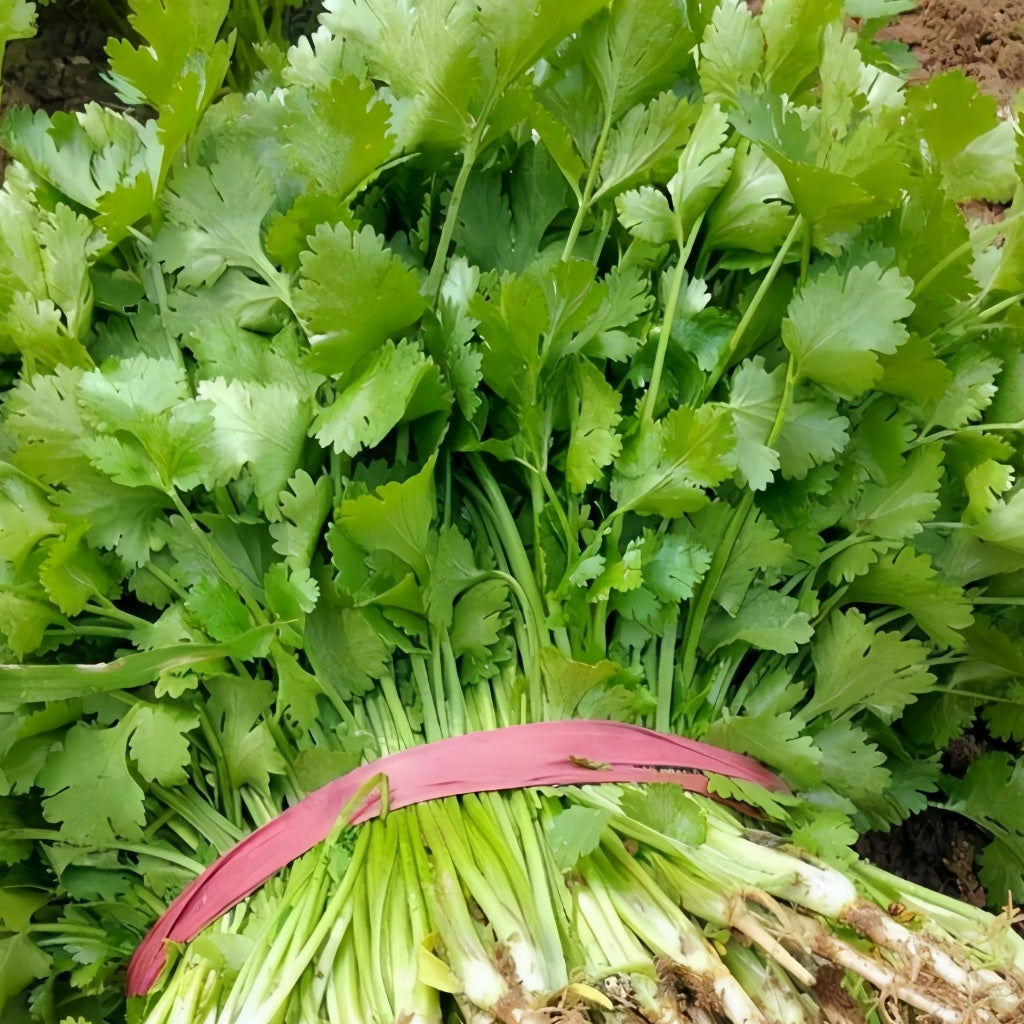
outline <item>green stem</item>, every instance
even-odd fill
[[[446,628],[439,640],[442,661],[443,687],[449,707],[449,719],[455,734],[465,734],[468,730],[468,718],[465,697],[458,671],[457,661]]]
[[[181,601],[187,600],[187,595],[185,591],[172,576],[151,561],[144,566],[144,570],[148,572],[170,592]]]
[[[931,434],[923,434],[910,443],[908,447],[912,448],[935,442],[942,441],[961,433],[985,432],[1024,431],[1024,420],[1012,422],[969,424],[958,428],[942,430]]]
[[[424,725],[425,737],[428,742],[432,742],[444,738],[449,735],[446,721],[443,729],[439,716],[440,710],[436,704],[431,688],[425,659],[419,655],[410,658],[412,677],[420,697],[424,718]]]
[[[255,625],[268,625],[269,621],[261,608],[247,596],[244,582],[231,564],[226,559],[221,551],[211,542],[208,534],[202,528],[182,500],[176,489],[172,489],[168,492],[178,512],[190,530],[194,534],[223,580],[237,592],[244,606],[249,613]]]
[[[657,686],[657,703],[655,727],[658,731],[669,733],[671,726],[672,699],[675,668],[675,653],[678,636],[679,616],[677,612],[666,627],[659,642]]]
[[[467,144],[463,154],[463,160],[453,188],[438,244],[427,280],[426,291],[430,300],[435,303],[439,294],[447,259],[447,254],[454,230],[466,186],[475,162],[486,121],[482,118],[478,129]]]
[[[148,628],[152,626],[152,622],[124,611],[101,595],[96,594],[96,603],[88,603],[83,606],[82,610],[98,616],[119,621],[133,628]]]
[[[697,596],[687,615],[683,635],[681,659],[681,681],[684,692],[692,685],[696,672],[696,653],[699,640],[713,597],[743,526],[753,505],[754,495],[751,490],[746,490],[739,504],[733,513],[725,532],[716,548],[708,574],[698,590]]]
[[[806,225],[802,215],[796,218],[790,231],[761,282],[751,301],[725,347],[714,370],[706,382],[700,397],[701,403],[706,399],[728,367],[744,336],[766,295],[778,274],[792,246]]]
[[[152,784],[150,788],[153,795],[162,803],[173,810],[194,828],[222,854],[243,838],[245,833],[190,790],[186,788],[169,789],[158,784]]]
[[[407,748],[417,745],[417,739],[414,735],[404,708],[393,677],[386,673],[380,681],[381,691],[392,718],[395,731],[401,744]]]
[[[963,255],[971,253],[977,243],[985,238],[995,238],[1002,233],[1005,227],[1024,216],[1024,209],[1006,218],[999,222],[980,229],[972,236],[945,256],[926,273],[917,283],[910,297],[915,298],[929,286],[936,277]]]
[[[1024,292],[1020,292],[996,303],[977,314],[976,319],[983,321],[987,320],[997,315],[1004,310],[1019,306],[1024,298]]]
[[[668,300],[665,307],[650,383],[645,396],[641,418],[644,423],[652,422],[660,388],[660,384],[676,309],[686,275],[686,265],[703,218],[703,214],[697,221],[684,243],[681,237],[677,239],[680,251],[679,258],[670,285]]]
[[[695,603],[690,609],[684,629],[681,664],[682,670],[682,684],[685,690],[691,686],[695,675],[697,645],[715,592],[730,558],[735,545],[754,503],[754,491],[747,489],[735,510],[715,551],[709,571],[699,589]],[[765,443],[770,448],[778,437],[791,401],[797,378],[793,360],[789,360],[783,394],[771,429]]]
[[[612,124],[612,115],[610,109],[606,115],[595,149],[593,158],[579,205],[563,250],[562,260],[567,261],[571,258],[590,207],[597,180],[598,172]]]
[[[482,510],[491,518],[498,533],[502,549],[508,559],[512,575],[517,579],[538,627],[542,627],[546,619],[543,600],[536,581],[531,564],[512,514],[497,482],[480,456],[471,453],[469,458],[483,494]]]

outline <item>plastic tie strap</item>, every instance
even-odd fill
[[[145,995],[159,976],[167,960],[167,943],[188,943],[206,927],[261,886],[268,879],[329,836],[344,808],[376,775],[387,778],[387,811],[431,800],[480,792],[611,782],[670,782],[694,792],[709,796],[707,772],[755,783],[776,791],[786,789],[781,780],[748,757],[702,743],[615,721],[568,720],[518,725],[460,735],[396,752],[360,766],[318,789],[239,842],[203,871],[176,897],[137,948],[128,966],[126,989],[129,996]],[[381,791],[374,788],[350,816],[349,825],[361,824],[381,814]]]

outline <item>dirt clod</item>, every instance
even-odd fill
[[[995,96],[1003,103],[1009,102],[1024,82],[1024,0],[923,0],[917,9],[902,16],[897,25],[883,32],[883,37],[896,38],[908,44],[921,65],[920,77],[959,68],[977,81],[983,90]]]

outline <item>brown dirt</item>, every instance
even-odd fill
[[[983,90],[1007,104],[1024,83],[1024,0],[922,0],[918,8],[901,16],[896,26],[885,31],[884,36],[899,39],[908,44],[921,65],[920,77],[958,68],[977,81]]]
[[[50,111],[80,109],[92,99],[112,105],[117,102],[112,88],[101,79],[100,74],[106,65],[105,46],[107,34],[103,26],[77,0],[63,0],[63,2],[38,9],[39,32],[32,40],[16,40],[8,45],[3,64],[3,105],[25,105]]]
[[[985,906],[986,895],[975,873],[975,858],[987,842],[982,833],[958,816],[938,809],[930,809],[915,815],[886,833],[874,832],[863,835],[856,845],[857,852],[885,870],[949,896],[961,899],[975,906]]]

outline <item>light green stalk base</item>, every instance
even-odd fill
[[[807,1024],[829,1020],[874,1023],[928,1020],[952,1023],[1004,1024],[1024,1019],[1024,944],[1007,921],[933,896],[865,864],[841,870],[747,829],[739,813],[692,794],[672,799],[690,815],[686,840],[654,825],[650,790],[606,786],[470,797],[408,808],[327,841],[182,953],[164,990],[138,1019],[147,1024],[428,1024],[458,1020],[520,1024],[552,1020],[719,1024]],[[580,817],[577,833],[560,828],[559,817],[570,810]]]

